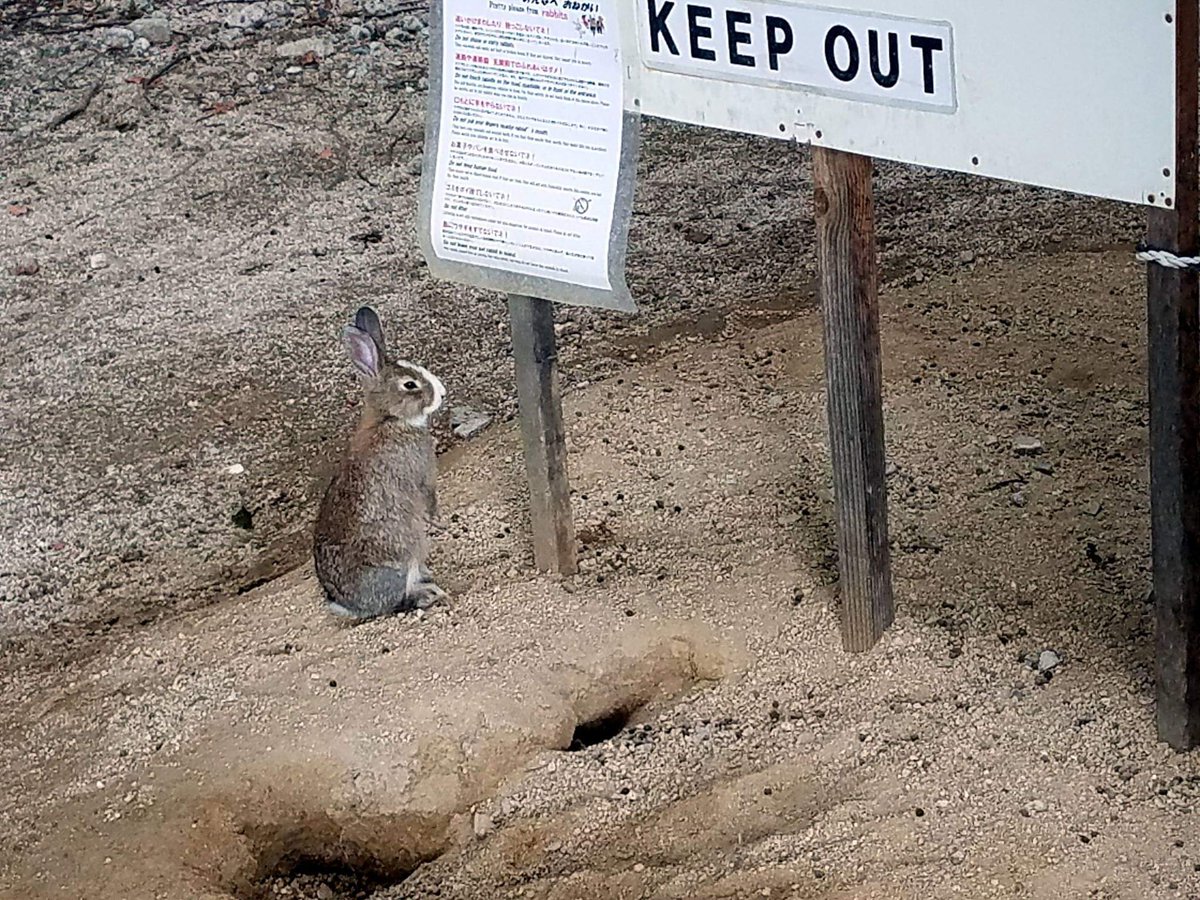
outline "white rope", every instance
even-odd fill
[[[1136,256],[1137,261],[1152,263],[1173,269],[1181,269],[1200,268],[1200,257],[1182,257],[1168,251],[1150,249],[1139,246]]]

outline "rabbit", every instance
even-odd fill
[[[339,616],[362,620],[395,613],[427,608],[447,596],[433,580],[426,563],[430,545],[430,532],[438,518],[435,446],[427,423],[446,397],[443,383],[427,369],[405,360],[389,360],[379,316],[366,305],[357,311],[354,324],[344,328],[342,337],[364,391],[364,406],[346,455],[323,496],[315,524],[313,546],[315,569],[330,611]]]

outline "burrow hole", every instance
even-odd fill
[[[637,711],[637,707],[627,709],[619,708],[605,713],[601,716],[578,723],[574,730],[570,744],[565,748],[569,752],[578,752],[616,738],[631,722],[633,716]]]
[[[239,896],[239,900],[264,900],[287,897],[293,900],[369,900],[380,890],[398,885],[410,875],[411,871],[399,871],[376,867],[357,868],[344,861],[301,856],[299,859],[282,861],[278,868],[261,879],[249,895]]]

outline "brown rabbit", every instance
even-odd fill
[[[427,420],[441,405],[446,392],[441,381],[429,371],[408,361],[388,359],[380,321],[373,309],[365,306],[357,311],[354,325],[344,328],[343,339],[364,388],[364,407],[347,454],[331,482],[320,505],[314,535],[314,566],[332,613],[361,620],[426,607],[445,597],[426,569],[430,528],[437,517],[435,451]]]

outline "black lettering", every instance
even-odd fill
[[[791,51],[793,47],[793,34],[792,29],[788,21],[782,18],[768,15],[765,19],[769,67],[773,71],[777,71],[779,67],[779,57]]]
[[[835,25],[828,31],[825,42],[825,57],[830,72],[841,81],[846,82],[852,81],[858,73],[860,61],[860,56],[857,43],[852,33],[847,27],[840,25]],[[838,38],[842,38],[846,43],[849,53],[849,60],[846,68],[841,68],[838,64],[835,51]]]
[[[700,39],[711,39],[712,33],[710,26],[699,24],[698,19],[711,19],[712,13],[711,8],[704,6],[698,6],[688,3],[688,21],[691,56],[695,59],[700,59],[710,61],[716,61],[716,54],[713,50],[699,47]]]
[[[879,33],[872,28],[869,32],[869,56],[872,75],[877,84],[884,88],[893,88],[897,83],[900,75],[899,60],[898,35],[893,32],[888,32],[888,52],[889,62],[888,71],[886,75],[881,71],[879,48]]]
[[[753,56],[746,56],[738,52],[738,46],[742,44],[750,44],[752,39],[751,35],[737,30],[736,25],[748,25],[751,21],[751,15],[745,11],[726,10],[726,25],[730,63],[734,65],[753,67],[757,64]]]
[[[915,35],[911,36],[911,44],[913,48],[922,50],[923,89],[926,94],[935,94],[935,88],[933,62],[933,52],[943,50],[943,42],[940,38]]]
[[[649,16],[651,50],[656,53],[660,51],[660,37],[672,55],[678,56],[679,52],[666,24],[666,20],[674,6],[673,0],[665,0],[661,8],[656,9],[656,0],[647,0],[647,5]]]

